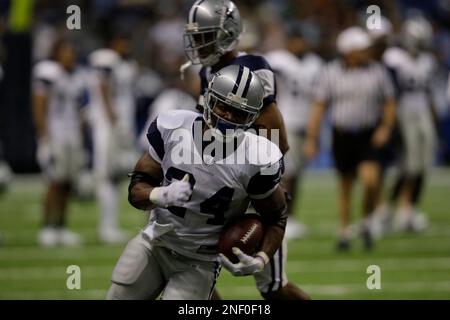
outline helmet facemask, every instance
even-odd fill
[[[209,88],[205,95],[205,106],[203,116],[205,121],[211,130],[212,135],[221,141],[228,142],[239,136],[253,124],[259,113],[259,109],[247,105],[247,101],[230,93],[228,97],[225,97],[210,89]],[[223,116],[219,114],[219,112],[223,114],[224,111],[232,113],[233,120],[227,119]]]
[[[220,7],[211,7],[211,3],[205,2],[191,7],[192,17],[189,18],[189,22],[185,25],[184,40],[185,53],[189,60],[194,64],[201,64],[204,66],[214,66],[224,54],[233,50],[238,44],[240,35],[242,32],[242,26],[238,10],[231,1],[224,1],[219,3]],[[209,12],[202,17],[195,18],[195,12]],[[202,6],[202,10],[197,9]]]
[[[184,37],[184,42],[185,52],[189,60],[194,64],[201,64],[207,66],[211,66],[217,63],[223,53],[219,48],[218,43],[218,34],[221,28],[197,28],[194,26],[187,25]]]
[[[402,28],[402,40],[404,48],[410,52],[416,54],[422,50],[430,46],[432,40],[433,34],[433,30],[431,25],[427,21],[422,18],[414,18],[406,21]]]

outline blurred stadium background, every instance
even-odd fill
[[[35,160],[36,142],[31,112],[30,80],[33,64],[48,57],[53,41],[63,32],[76,40],[80,64],[85,66],[89,52],[105,46],[106,39],[116,32],[129,32],[132,37],[132,55],[139,65],[139,75],[136,90],[136,121],[138,129],[143,127],[151,104],[162,90],[178,75],[179,66],[185,61],[182,34],[187,13],[193,1],[113,0],[58,1],[54,0],[0,0],[0,152],[13,171],[12,180],[0,195],[0,299],[104,299],[113,268],[124,245],[103,245],[97,238],[98,208],[95,200],[75,198],[69,205],[69,227],[85,237],[85,245],[79,248],[62,248],[44,249],[37,246],[36,237],[41,225],[42,198],[45,191],[45,184]],[[349,253],[336,253],[335,246],[337,220],[336,205],[336,184],[329,147],[329,138],[325,130],[320,156],[310,165],[303,178],[296,213],[309,229],[308,237],[290,242],[287,269],[290,280],[303,288],[315,299],[450,299],[450,104],[445,95],[450,65],[450,0],[423,1],[413,0],[386,1],[340,0],[265,0],[235,1],[244,19],[247,32],[240,44],[243,49],[264,53],[283,46],[283,24],[287,21],[298,21],[315,52],[327,61],[336,56],[334,44],[337,34],[346,27],[364,22],[367,17],[366,7],[373,4],[380,6],[382,14],[389,18],[397,32],[410,9],[417,9],[433,24],[434,35],[431,49],[440,66],[435,76],[434,95],[440,119],[440,145],[435,157],[435,165],[430,175],[422,203],[422,210],[428,214],[431,225],[423,235],[393,234],[379,240],[373,253],[364,252],[357,242]],[[224,270],[217,286],[225,299],[260,299],[251,278],[234,278]],[[147,217],[127,204],[126,180],[121,193],[120,224],[133,235],[144,226]],[[81,30],[68,31],[66,27],[66,7],[76,3],[81,9]],[[368,290],[366,285],[368,265],[379,265],[382,272],[382,290]],[[68,265],[79,265],[82,273],[81,290],[67,290],[66,285]],[[360,198],[358,189],[354,199],[354,219],[359,218]],[[390,170],[385,185],[392,186],[393,175]]]

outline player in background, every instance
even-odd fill
[[[394,203],[399,199],[399,206],[395,216],[394,229],[398,231],[423,231],[427,226],[426,216],[420,212],[419,203],[428,170],[431,166],[433,161],[436,147],[436,128],[438,121],[436,110],[432,95],[432,83],[433,75],[436,69],[437,63],[433,55],[426,49],[433,36],[432,26],[422,17],[414,17],[406,20],[403,24],[401,32],[401,46],[391,48],[386,51],[383,58],[386,65],[392,70],[397,91],[398,107],[398,121],[403,144],[403,150],[400,161],[399,176],[390,202]]]
[[[288,134],[288,139],[290,148],[285,157],[285,172],[283,176],[283,185],[291,196],[292,200],[288,202],[288,221],[285,235],[287,239],[296,239],[306,235],[306,227],[302,224],[296,221],[294,210],[294,206],[298,195],[298,187],[304,165],[303,146],[309,113],[313,97],[313,87],[323,64],[321,58],[309,50],[308,42],[303,35],[299,26],[292,24],[288,29],[286,48],[282,49],[278,49],[267,53],[265,57],[270,64],[277,77],[277,103],[284,118]]]
[[[44,200],[44,218],[43,225],[38,235],[38,242],[41,246],[50,247],[58,245],[71,246],[80,245],[82,240],[79,235],[68,230],[66,218],[67,208],[71,187],[75,182],[83,164],[82,151],[81,126],[78,101],[84,87],[83,78],[76,66],[77,59],[74,44],[62,39],[54,44],[53,53],[51,59],[42,61],[36,64],[33,71],[32,103],[37,142],[37,160],[46,179],[48,185]]]
[[[379,238],[389,231],[392,220],[389,203],[388,205],[389,200],[385,199],[383,189],[385,185],[385,178],[388,167],[397,159],[401,148],[400,135],[398,131],[398,124],[396,120],[390,139],[380,151],[381,169],[380,183],[381,187],[380,194],[380,200],[372,215],[371,222],[371,230],[374,237]],[[371,53],[374,60],[379,63],[385,68],[391,79],[394,83],[393,72],[385,63],[383,58],[386,51],[394,44],[395,36],[392,24],[386,17],[382,16],[380,20],[380,24],[378,28],[367,29],[367,31],[371,37],[372,41]]]
[[[185,50],[189,63],[181,67],[182,72],[189,64],[199,64],[203,66],[200,71],[201,85],[201,92],[198,103],[198,109],[203,111],[204,103],[204,95],[207,90],[209,77],[215,72],[228,65],[240,65],[248,68],[261,79],[264,89],[263,109],[253,124],[254,129],[268,129],[268,139],[272,141],[279,139],[278,146],[284,155],[289,149],[286,130],[282,116],[276,104],[276,88],[275,77],[270,66],[263,57],[235,51],[242,31],[242,23],[238,8],[231,0],[199,0],[194,3],[190,9],[184,34]],[[292,283],[288,282],[285,270],[287,254],[287,244],[285,240],[282,245],[272,258],[264,271],[255,275],[256,285],[262,296],[266,299],[308,299],[308,296]],[[215,291],[214,298],[219,299],[219,295]],[[249,90],[244,87],[244,91]]]
[[[112,277],[112,284],[107,295],[107,299],[156,299],[162,292],[162,299],[170,300],[210,299],[220,271],[219,261],[236,276],[256,274],[262,271],[281,244],[286,223],[286,204],[283,191],[279,185],[282,167],[282,155],[277,146],[263,137],[246,132],[261,110],[264,91],[262,84],[258,77],[246,67],[233,65],[224,68],[213,76],[206,91],[203,116],[191,111],[177,110],[161,113],[148,129],[149,148],[136,165],[129,188],[129,201],[135,207],[142,210],[154,209],[149,224],[140,234],[130,241],[115,268]],[[235,265],[222,256],[218,256],[217,248],[219,237],[224,225],[232,218],[245,214],[250,200],[266,225],[261,250],[252,257],[237,249],[235,253],[240,260]],[[223,159],[237,159],[243,154],[245,162],[227,161]],[[176,158],[180,153],[189,155],[187,161]]]
[[[203,95],[206,90],[209,76],[223,67],[228,65],[235,64],[246,66],[253,71],[262,79],[265,91],[264,108],[259,117],[255,122],[254,127],[270,129],[277,129],[279,133],[279,148],[285,154],[289,148],[283,118],[276,104],[276,88],[275,79],[271,67],[263,57],[235,51],[242,31],[242,24],[238,9],[233,2],[226,0],[199,0],[194,3],[190,10],[184,36],[185,50],[190,64],[200,64],[204,67],[200,70],[201,86],[201,93],[199,97],[198,106],[199,111],[203,110],[204,99]]]
[[[200,82],[193,68],[190,69],[186,70],[184,79],[180,79],[178,72],[170,76],[167,86],[157,96],[150,106],[147,120],[139,137],[139,145],[140,149],[144,150],[148,149],[147,130],[150,125],[162,111],[176,110],[178,109],[196,111],[196,100],[200,87]]]
[[[135,103],[133,89],[133,85],[137,72],[137,66],[134,61],[130,59],[130,46],[129,39],[122,35],[116,35],[111,39],[110,48],[98,49],[90,54],[89,59],[91,69],[89,98],[91,117],[91,126],[93,130],[94,168],[96,180],[96,191],[98,202],[100,206],[100,221],[98,229],[99,237],[102,242],[111,244],[120,243],[126,240],[126,234],[119,227],[119,189],[120,183],[132,167],[137,158],[137,144],[135,132]]]
[[[364,219],[361,232],[365,249],[372,249],[373,241],[370,226],[370,216],[379,202],[380,190],[380,174],[379,151],[389,139],[395,120],[395,110],[394,89],[386,70],[379,64],[371,61],[369,50],[371,43],[370,37],[361,27],[351,27],[341,32],[338,37],[336,43],[337,48],[342,57],[328,63],[321,72],[315,92],[315,97],[308,126],[305,148],[305,152],[308,158],[312,158],[318,153],[318,142],[321,123],[327,109],[330,110],[331,121],[333,126],[333,154],[338,175],[339,188],[338,205],[340,216],[340,228],[337,249],[344,251],[349,250],[351,235],[350,228],[351,194],[355,179],[359,178],[363,186],[363,207]]]

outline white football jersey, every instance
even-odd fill
[[[161,165],[164,175],[163,185],[167,185],[176,180],[180,180],[188,173],[193,192],[191,198],[183,207],[157,208],[153,210],[149,224],[144,232],[156,245],[159,243],[181,254],[194,258],[206,261],[214,261],[217,257],[217,246],[220,233],[224,225],[232,218],[245,213],[249,205],[250,199],[260,199],[265,198],[275,191],[281,178],[282,164],[282,155],[277,146],[265,138],[251,133],[246,132],[242,142],[232,155],[244,155],[245,161],[238,163],[226,160],[213,163],[213,158],[205,156],[205,161],[202,161],[201,151],[195,145],[193,132],[201,126],[202,116],[195,112],[180,110],[161,113],[148,130],[149,154]],[[180,155],[189,161],[180,161]]]
[[[108,128],[110,127],[104,103],[104,99],[101,92],[101,83],[106,82],[110,90],[110,99],[115,106],[114,100],[116,85],[113,72],[121,60],[119,56],[115,51],[108,49],[100,49],[93,52],[89,55],[90,70],[89,77],[89,101],[91,121],[94,128]]]
[[[100,88],[101,82],[105,80],[110,90],[110,97],[113,109],[116,115],[119,127],[130,136],[134,135],[135,114],[136,110],[135,103],[134,85],[138,74],[138,65],[133,61],[128,61],[124,60],[114,51],[110,49],[99,49],[90,54],[89,59],[91,68],[90,77],[90,100],[92,123],[97,127],[109,126],[106,110]]]
[[[277,77],[277,85],[278,89],[277,104],[284,118],[287,129],[291,132],[296,132],[305,130],[307,125],[311,105],[313,98],[313,87],[323,65],[321,58],[314,54],[310,53],[300,59],[288,51],[280,49],[266,53],[265,57],[274,71]]]
[[[65,70],[60,64],[54,61],[46,60],[36,64],[33,70],[33,92],[36,94],[46,94],[48,97],[48,104],[47,121],[50,137],[53,143],[79,143],[81,138],[80,127],[80,119],[79,114],[80,100],[85,89],[85,79],[82,70],[76,70],[70,73]]]
[[[393,71],[394,81],[396,85],[398,93],[398,107],[399,115],[406,113],[414,113],[421,114],[429,112],[429,104],[427,94],[431,89],[431,80],[436,67],[436,61],[432,54],[425,52],[420,53],[417,57],[413,57],[408,51],[398,47],[394,47],[387,50],[383,57],[384,63]]]
[[[135,86],[138,74],[138,66],[136,62],[132,60],[124,60],[122,58],[113,71],[115,83],[115,106],[119,122],[123,129],[132,134],[135,132],[135,124],[136,104],[134,86]]]

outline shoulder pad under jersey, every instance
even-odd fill
[[[405,61],[407,54],[402,48],[396,47],[392,47],[394,48],[389,48],[383,55],[383,62],[388,66],[393,68],[397,67],[403,63]]]
[[[120,56],[114,51],[110,49],[98,49],[90,54],[88,59],[91,66],[97,68],[108,68],[110,69],[116,66],[120,61]]]
[[[264,137],[251,133],[246,132],[247,140],[246,140],[248,151],[248,161],[250,165],[260,167],[266,167],[274,164],[278,162],[282,158],[282,154],[279,148],[276,144]]]
[[[45,60],[40,62],[36,64],[33,71],[33,75],[35,79],[47,81],[52,83],[57,81],[60,76],[62,71],[60,66],[57,62],[49,60]]]

